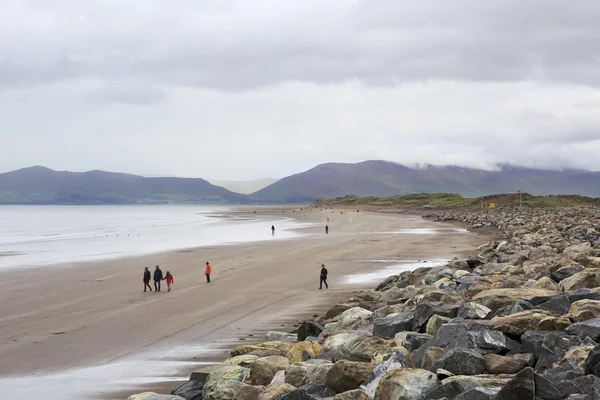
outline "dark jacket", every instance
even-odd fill
[[[320,275],[321,279],[327,279],[328,272],[326,268],[323,267],[321,270],[321,271]]]
[[[149,270],[148,271],[144,271],[144,276],[143,280],[146,282],[149,282],[151,278],[151,274]]]
[[[159,281],[163,279],[163,274],[161,270],[159,269],[158,269],[154,271],[154,281]]]

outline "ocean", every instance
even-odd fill
[[[134,205],[130,206],[0,206],[0,270],[58,265],[67,266],[79,263],[143,255],[196,247],[260,241],[289,239],[302,235],[293,229],[309,226],[288,217],[259,214],[246,216],[226,214],[241,208],[229,207],[182,205]],[[271,224],[276,226],[276,235],[271,235]],[[244,206],[243,210],[252,210]]]

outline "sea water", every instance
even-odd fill
[[[261,215],[259,210],[255,215],[251,209],[243,208],[249,215],[230,212],[241,210],[229,207],[178,205],[134,205],[130,206],[0,206],[0,270],[57,265],[70,265],[77,263],[143,255],[186,248],[268,240],[288,239],[302,235],[293,229],[309,225],[284,216]],[[271,224],[277,228],[274,236],[271,231]]]

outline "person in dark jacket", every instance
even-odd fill
[[[156,293],[161,291],[160,284],[163,279],[163,274],[158,265],[157,265],[154,272],[154,285]]]
[[[322,289],[323,282],[325,285],[327,290],[328,288],[327,278],[328,274],[328,270],[326,269],[324,264],[321,265],[320,280],[320,285],[319,289]]]
[[[145,267],[143,278],[144,286],[144,292],[148,291],[145,289],[148,288],[152,293],[152,289],[149,283],[151,279],[151,274],[148,268],[149,267]]]
[[[325,233],[328,234],[329,228],[329,227],[327,224],[325,228]]]

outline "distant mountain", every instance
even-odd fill
[[[210,180],[209,182],[214,185],[223,187],[231,191],[244,194],[249,194],[253,193],[270,185],[276,182],[278,179],[267,178],[255,180],[247,181],[240,181],[218,180]]]
[[[79,173],[63,171],[61,172],[38,166],[0,174],[0,204],[145,204],[178,203],[206,203],[245,204],[251,201],[248,197],[211,184],[203,179],[179,178],[149,178],[126,174],[101,171],[92,171]]]
[[[460,194],[464,196],[474,197],[497,193],[511,193],[520,190],[536,195],[551,194],[577,194],[594,197],[600,197],[600,172],[577,170],[565,170],[559,171],[503,166],[497,171],[489,171],[451,166],[427,166],[423,168],[411,168],[400,164],[383,161],[367,161],[353,164],[341,163],[329,163],[319,165],[307,171],[284,178],[271,185],[252,194],[253,198],[261,201],[298,203],[311,202],[320,198],[329,198],[349,195],[386,197],[400,194],[421,193],[436,193],[443,192]]]

